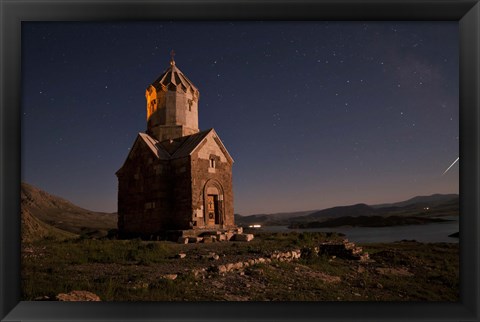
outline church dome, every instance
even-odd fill
[[[195,85],[178,69],[173,58],[173,53],[172,56],[169,67],[151,84],[158,90],[162,89],[165,90],[171,90],[176,91],[180,89],[186,92],[190,91],[193,94],[198,97],[199,92]]]

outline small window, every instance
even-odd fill
[[[215,159],[211,158],[210,161],[210,166],[211,168],[215,168]]]
[[[145,203],[145,208],[146,210],[155,208],[155,202],[149,202]]]

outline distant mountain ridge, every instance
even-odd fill
[[[279,213],[265,214],[258,214],[246,216],[242,216],[238,214],[235,214],[235,223],[239,222],[243,224],[254,224],[258,222],[267,222],[271,225],[284,223],[287,220],[291,218],[309,215],[317,210],[311,210],[309,211],[283,212]]]
[[[362,203],[345,206],[340,206],[314,211],[308,211],[306,215],[301,215],[301,212],[289,213],[284,214],[284,219],[267,215],[235,216],[236,224],[289,225],[296,223],[304,223],[344,217],[375,216],[410,216],[414,215],[427,216],[433,215],[442,216],[458,213],[459,209],[459,194],[434,194],[429,196],[417,196],[404,201],[393,203],[374,205],[369,205]]]
[[[361,204],[357,204],[349,206],[340,206],[326,209],[318,211],[308,215],[308,217],[312,218],[335,217],[342,217],[351,215],[352,213],[356,216],[365,216],[376,215],[377,211],[372,207],[362,203]]]
[[[431,207],[439,204],[443,204],[447,202],[452,201],[459,199],[459,194],[434,194],[427,196],[417,196],[401,202],[372,205],[372,207],[376,208],[395,207],[405,207],[410,205],[414,205],[424,204]]]

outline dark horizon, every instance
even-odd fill
[[[342,205],[364,203],[371,205],[402,201],[420,195],[459,193],[459,163],[443,174],[459,155],[458,22],[169,22],[147,23],[82,23],[26,22],[22,29],[22,181],[90,210],[116,213],[117,180],[114,174],[122,165],[137,134],[146,130],[145,88],[168,67],[170,49],[175,49],[177,66],[200,90],[199,115],[200,130],[215,128],[234,160],[233,181],[235,212],[243,215],[325,209]]]
[[[360,204],[365,204],[368,206],[377,206],[386,204],[390,204],[407,201],[414,198],[419,197],[428,197],[436,195],[440,195],[444,196],[449,195],[454,195],[459,196],[459,193],[443,193],[441,194],[435,193],[427,195],[418,195],[405,199],[393,201],[393,200],[382,203],[376,204],[368,204],[361,202],[349,204],[343,204],[325,208],[308,209],[288,211],[282,211],[266,213],[262,213],[242,214],[235,212],[235,215],[245,216],[258,215],[270,215],[286,213],[305,212],[316,211],[320,211],[332,208],[353,206]],[[42,187],[35,186],[27,182],[22,181],[22,184],[26,184],[43,191],[48,193],[54,196],[54,197],[58,197],[70,202],[72,201],[60,195],[53,194],[41,188]],[[85,210],[94,211],[96,210],[84,208]],[[117,213],[117,211],[112,212],[103,212],[105,213]],[[72,203],[79,207],[79,205],[72,202]],[[104,211],[97,211],[102,212]]]

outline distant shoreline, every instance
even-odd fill
[[[298,222],[294,222],[287,226],[291,229],[326,228],[339,227],[387,227],[411,225],[427,224],[431,223],[453,221],[447,219],[410,216],[406,217],[402,216],[390,216],[386,217],[380,216],[359,216],[357,217],[347,216],[337,218],[329,219],[322,221],[317,221],[302,223]]]

